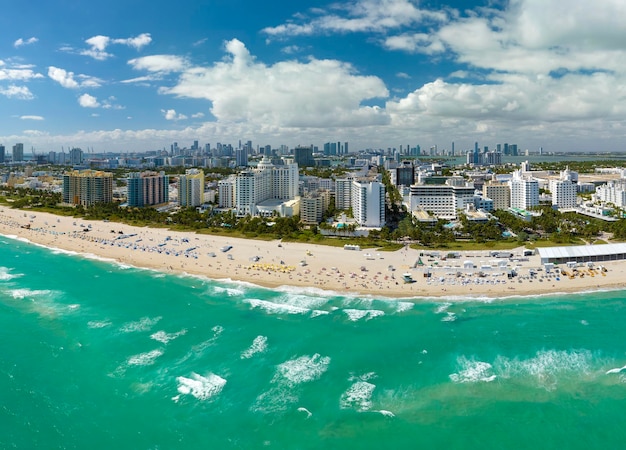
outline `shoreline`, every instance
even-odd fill
[[[109,262],[173,274],[205,277],[217,281],[244,282],[271,289],[283,286],[294,288],[311,288],[353,296],[361,295],[412,301],[434,298],[488,300],[508,298],[593,292],[626,288],[626,261],[605,262],[606,272],[584,269],[586,276],[571,278],[538,271],[533,278],[528,272],[542,267],[538,255],[511,260],[490,258],[488,251],[464,251],[459,258],[443,260],[421,256],[425,266],[417,266],[421,251],[406,247],[392,252],[378,252],[374,249],[353,250],[306,243],[267,241],[174,231],[161,228],[139,227],[111,222],[88,220],[18,209],[1,206],[0,211],[0,234],[24,239],[31,243]],[[514,279],[507,279],[506,272],[513,268],[519,273]],[[474,262],[475,269],[464,269],[464,262]],[[410,274],[413,283],[403,282],[403,274]],[[521,248],[511,250],[515,254],[523,254]],[[432,274],[428,279],[423,276],[427,270]],[[499,266],[505,260],[508,267]],[[484,277],[477,276],[482,269]]]

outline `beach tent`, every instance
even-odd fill
[[[464,269],[473,269],[474,267],[474,265],[473,261],[469,260],[465,260],[467,261],[464,261],[463,266]]]

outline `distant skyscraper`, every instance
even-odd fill
[[[0,144],[0,163],[4,163],[5,161],[5,146]]]
[[[300,167],[310,167],[315,165],[315,162],[313,158],[312,151],[312,147],[296,147],[294,150],[294,162]]]
[[[83,153],[82,149],[78,148],[72,148],[69,153],[69,156],[70,164],[74,165],[78,165],[82,164],[83,160]]]
[[[12,157],[13,162],[20,162],[24,160],[24,154],[23,145],[22,143],[18,143],[13,146],[13,150]]]

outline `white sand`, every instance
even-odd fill
[[[190,232],[177,232],[159,228],[135,227],[112,222],[92,221],[43,213],[0,207],[0,234],[20,237],[45,246],[112,259],[124,264],[167,272],[195,274],[214,279],[228,279],[248,282],[267,287],[283,286],[312,287],[344,293],[365,294],[387,297],[487,297],[491,298],[564,292],[579,292],[600,289],[626,288],[626,261],[602,263],[608,270],[603,276],[599,270],[575,278],[548,276],[541,270],[535,279],[528,277],[529,269],[540,267],[539,256],[530,256],[527,261],[509,263],[509,268],[516,268],[521,276],[508,281],[504,269],[485,270],[486,277],[478,277],[479,268],[495,260],[485,251],[462,252],[461,258],[444,261],[421,257],[426,266],[432,266],[430,279],[424,277],[425,267],[413,268],[421,251],[406,248],[393,252],[379,252],[374,249],[352,251],[337,247],[274,241],[266,241],[197,234]],[[467,260],[472,260],[478,269],[464,271],[462,263]],[[405,283],[402,276],[406,273],[411,273],[415,283]],[[219,249],[229,244],[233,248],[225,253]],[[521,248],[512,251],[518,254],[522,252]],[[256,263],[251,259],[256,256],[260,258]]]

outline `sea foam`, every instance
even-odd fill
[[[370,320],[376,317],[383,316],[386,314],[382,311],[378,310],[370,310],[348,309],[344,309],[343,311],[348,317],[349,321],[357,321],[364,318],[367,320]]]
[[[341,396],[340,401],[340,407],[343,409],[355,409],[360,412],[371,410],[372,403],[371,398],[376,386],[373,384],[366,381],[357,381],[350,386]]]
[[[176,378],[178,385],[177,391],[183,395],[191,395],[200,400],[206,400],[220,393],[225,385],[227,380],[215,374],[210,373],[205,376],[200,375],[196,373],[192,373],[190,378],[180,376]],[[175,396],[174,400],[178,400]]]
[[[163,355],[163,349],[156,349],[151,351],[131,356],[127,361],[128,366],[145,366],[154,364],[157,358]]]
[[[136,321],[130,322],[123,325],[119,330],[125,333],[148,331],[163,318],[159,316],[157,317],[144,317]]]
[[[186,334],[188,330],[183,329],[179,331],[174,333],[168,333],[164,331],[158,331],[152,334],[150,338],[159,342],[166,344],[171,341],[177,338]]]
[[[330,363],[331,358],[326,356],[324,357],[317,353],[312,356],[302,356],[285,362],[278,365],[276,373],[273,382],[285,383],[292,386],[316,380],[320,378],[322,374],[326,371]]]
[[[448,375],[454,383],[465,383],[488,382],[494,381],[496,379],[496,375],[494,374],[492,365],[486,362],[478,361],[464,357],[460,357],[456,360],[459,367],[459,372]]]
[[[241,353],[241,359],[248,359],[256,354],[265,352],[267,349],[267,337],[260,335],[255,338],[252,343],[250,347]]]

